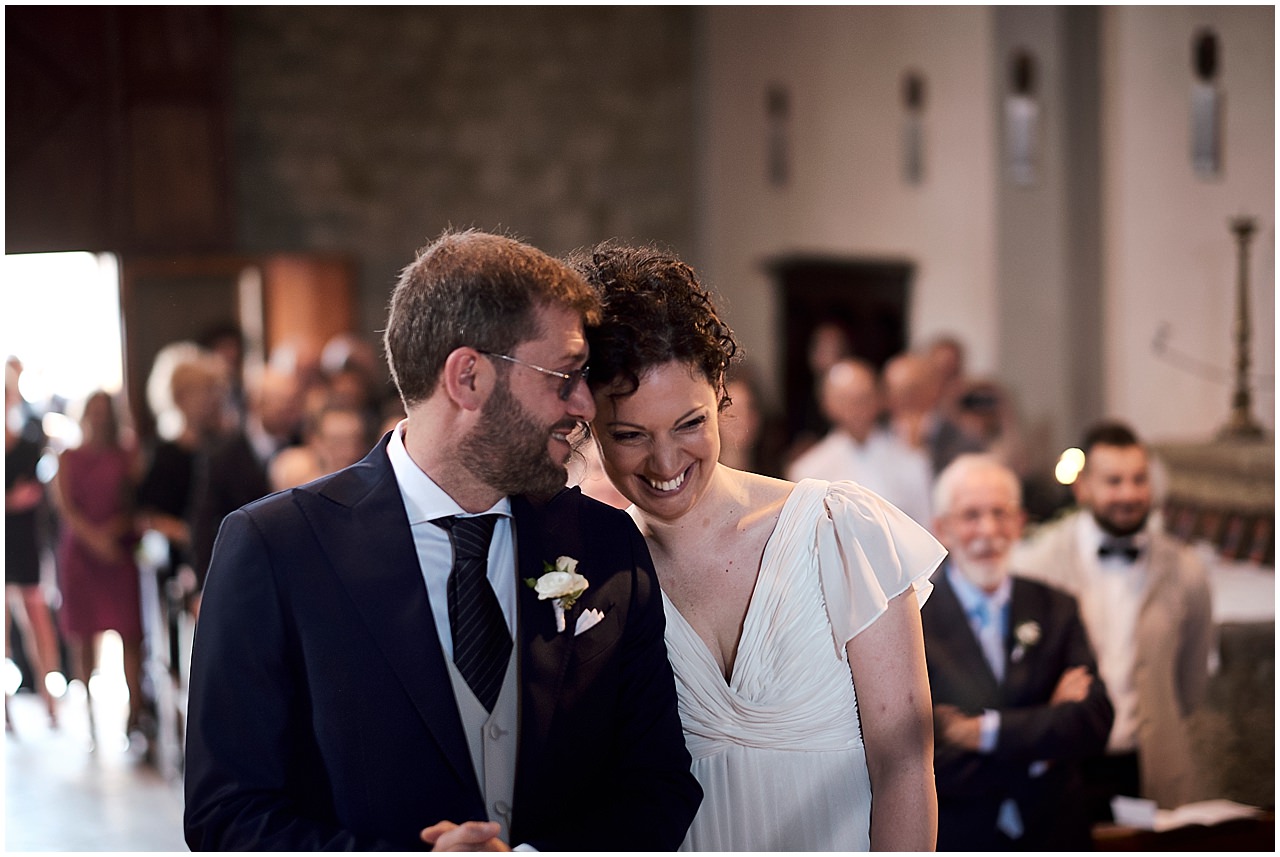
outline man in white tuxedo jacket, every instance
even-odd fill
[[[1073,487],[1080,510],[1042,528],[1015,556],[1019,567],[1077,597],[1116,715],[1105,755],[1086,766],[1086,776],[1096,796],[1095,817],[1107,818],[1110,798],[1118,794],[1145,797],[1168,809],[1208,797],[1193,757],[1189,717],[1205,697],[1212,635],[1211,597],[1206,568],[1191,548],[1163,532],[1151,517],[1153,503],[1148,451],[1128,426],[1107,421],[1088,430],[1082,444],[1086,462]]]

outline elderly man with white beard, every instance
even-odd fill
[[[1090,826],[1079,767],[1081,760],[1103,751],[1114,715],[1074,598],[1053,587],[1011,574],[1011,552],[1025,521],[1016,475],[991,455],[968,454],[956,458],[939,476],[934,489],[934,531],[950,555],[934,576],[935,591],[921,610],[928,668],[935,713],[935,767],[939,807],[938,850],[1090,850]]]

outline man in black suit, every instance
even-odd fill
[[[202,586],[211,560],[215,540],[224,517],[236,509],[270,493],[269,465],[275,454],[283,448],[299,441],[302,416],[302,391],[295,374],[268,367],[253,383],[247,412],[241,425],[200,451],[195,460],[191,519],[192,557],[198,586]]]
[[[1103,750],[1114,716],[1074,599],[1057,589],[1010,574],[1010,555],[1025,522],[1016,475],[991,455],[964,454],[943,469],[934,488],[935,533],[948,549],[949,559],[934,575],[935,590],[921,611],[935,715],[935,768],[939,805],[939,850],[1087,850],[1092,846],[1079,769],[1080,761]]]
[[[644,541],[625,513],[564,489],[571,432],[595,413],[584,379],[588,354],[582,324],[598,312],[597,298],[577,273],[531,247],[504,237],[468,232],[444,234],[404,270],[393,294],[384,345],[408,416],[364,460],[316,483],[263,499],[227,516],[214,552],[193,651],[186,766],[186,836],[192,849],[369,849],[504,850],[519,843],[542,850],[672,850],[681,842],[701,800],[680,729],[674,681],[663,643],[664,620],[658,585]]]

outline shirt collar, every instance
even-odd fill
[[[865,451],[867,444],[859,441],[850,433],[844,429],[838,427],[833,431],[837,431],[838,435],[847,446],[860,453]]]
[[[397,481],[411,526],[445,517],[469,514],[413,462],[404,445],[403,432],[409,420],[405,419],[396,425],[387,446],[387,454]],[[486,512],[510,517],[510,499],[504,496]]]
[[[1010,599],[1012,586],[1011,577],[1007,575],[995,592],[989,594],[984,590],[969,581],[953,562],[947,562],[947,577],[966,615],[976,609],[980,603],[985,602],[993,609],[993,615],[999,615],[994,612],[1003,609]]]
[[[1113,538],[1101,528],[1091,511],[1086,508],[1081,510],[1079,535],[1081,548],[1085,556],[1092,557],[1097,557],[1099,548],[1109,539]],[[1150,538],[1148,530],[1150,523],[1149,519],[1147,525],[1127,538],[1145,554],[1146,550],[1149,546]]]

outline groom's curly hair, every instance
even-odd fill
[[[731,402],[725,390],[725,373],[739,349],[732,331],[719,315],[709,292],[702,286],[692,268],[673,255],[651,246],[631,246],[607,241],[591,249],[574,252],[567,261],[598,291],[603,308],[599,323],[586,326],[590,355],[589,385],[593,392],[608,388],[612,396],[628,396],[638,388],[642,374],[654,367],[674,360],[693,366],[714,388],[721,411]]]

